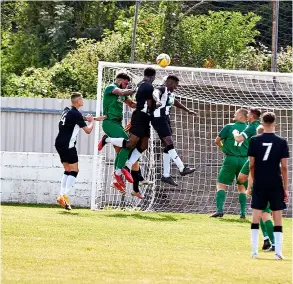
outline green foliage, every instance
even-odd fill
[[[2,88],[2,94],[5,96],[20,96],[43,97],[67,97],[70,92],[75,91],[79,91],[83,93],[86,98],[94,98],[96,91],[96,74],[97,62],[98,58],[97,45],[94,40],[85,40],[81,39],[77,41],[78,48],[70,52],[60,63],[56,63],[52,68],[27,68],[20,77],[14,74],[13,74],[6,80],[6,84]]]
[[[2,10],[1,63],[2,96],[28,96],[61,97],[67,96],[70,91],[80,91],[88,98],[95,98],[97,78],[97,60],[120,62],[129,62],[130,58],[135,6],[133,2],[119,2],[113,0],[109,1],[32,1],[28,2],[20,1],[1,3]],[[186,3],[174,1],[163,1],[153,2],[143,1],[140,6],[138,19],[135,52],[135,62],[154,63],[157,55],[163,52],[172,56],[179,55],[179,62],[170,63],[185,66],[256,70],[265,71],[270,71],[271,55],[266,47],[255,42],[261,38],[258,29],[263,23],[269,21],[249,11],[254,10],[263,15],[270,9],[270,5],[259,5],[253,4],[251,9],[240,3],[236,5],[229,3],[205,3],[199,6],[187,17],[183,12],[190,8]],[[278,71],[283,72],[292,72],[292,47],[281,48],[278,57]],[[228,10],[239,6],[239,12],[221,11],[223,7]],[[219,6],[217,12],[207,11],[215,6]]]
[[[272,58],[270,50],[266,46],[261,45],[257,47],[250,46],[233,58],[231,58],[231,63],[230,68],[233,69],[251,70],[262,71],[271,71],[271,62]],[[293,69],[292,68],[292,48],[293,47],[289,46],[284,49],[282,47],[280,51],[277,55],[277,71],[282,72],[291,73]]]
[[[215,65],[221,68],[230,68],[230,62],[229,58],[233,58],[238,54],[245,49],[247,45],[255,42],[254,38],[260,33],[255,28],[256,24],[261,18],[251,12],[246,15],[236,12],[211,12],[210,10],[209,15],[194,16],[183,18],[181,25],[181,51],[180,55],[182,59],[182,64],[192,66],[202,67],[205,59],[212,57]]]

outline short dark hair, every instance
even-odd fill
[[[267,124],[271,124],[275,122],[276,118],[276,117],[275,113],[271,112],[265,112],[262,117],[262,119],[263,123]]]
[[[261,115],[261,111],[257,108],[250,108],[251,115],[252,113],[255,119],[259,119]]]
[[[144,69],[144,76],[145,76],[149,77],[157,75],[156,74],[156,70],[155,69],[151,67],[148,67]]]
[[[179,82],[179,78],[175,75],[171,74],[170,76],[169,74],[166,80],[173,80],[174,81]]]
[[[75,92],[71,93],[71,101],[72,101],[79,97],[82,97],[82,94],[78,92]]]
[[[116,76],[116,79],[124,79],[130,81],[131,80],[130,76],[126,73],[122,72],[120,74],[119,72]]]

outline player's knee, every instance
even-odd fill
[[[72,171],[71,170],[70,175],[76,178],[78,174],[78,171]]]
[[[247,176],[243,174],[239,174],[238,177],[238,182],[242,184],[246,182],[247,180]]]
[[[167,150],[167,154],[170,150],[174,149],[174,145],[172,144],[168,145],[164,148]]]
[[[262,220],[265,222],[271,219],[271,215],[267,212],[263,212],[262,215]]]

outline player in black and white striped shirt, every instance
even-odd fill
[[[151,123],[153,127],[164,144],[163,162],[164,172],[161,181],[169,184],[177,186],[177,183],[173,179],[170,174],[170,164],[171,158],[177,166],[180,172],[180,175],[183,176],[194,172],[196,170],[188,167],[185,167],[183,163],[177,153],[174,147],[174,143],[172,137],[172,131],[170,119],[170,109],[172,105],[185,111],[192,115],[197,115],[194,111],[190,110],[183,105],[175,98],[174,91],[178,86],[179,82],[179,78],[174,75],[169,75],[166,79],[165,84],[161,86],[156,87],[153,94],[157,102],[159,102],[161,106],[154,110],[151,117]]]

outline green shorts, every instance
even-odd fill
[[[102,124],[103,131],[110,137],[115,138],[120,138],[129,139],[129,136],[124,129],[121,122],[117,120],[117,121],[115,120],[105,119]]]
[[[249,174],[250,168],[250,164],[249,160],[247,160],[240,171],[240,173],[248,176]]]
[[[237,181],[240,171],[247,160],[247,157],[246,157],[226,156],[223,162],[222,166],[218,175],[218,182],[227,185],[231,185],[235,178]],[[237,184],[241,184],[239,183],[237,182]]]

